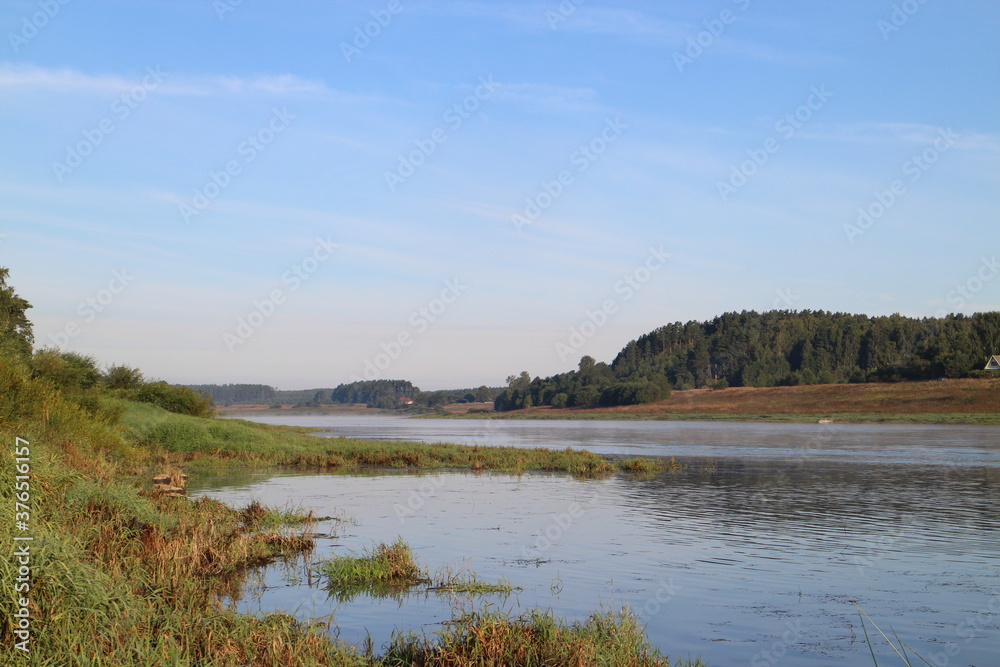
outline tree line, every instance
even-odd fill
[[[10,270],[0,266],[0,390],[10,390],[9,384],[22,374],[37,382],[34,387],[47,387],[46,391],[59,392],[86,413],[102,419],[119,417],[123,407],[107,402],[108,398],[150,403],[174,412],[196,416],[214,416],[211,398],[206,394],[184,387],[145,378],[139,369],[121,365],[112,365],[102,368],[93,357],[73,352],[63,352],[54,348],[33,349],[35,341],[32,324],[26,314],[32,304],[19,296],[7,282]]]
[[[707,321],[673,322],[629,342],[609,365],[584,356],[577,370],[545,378],[533,378],[526,372],[508,378],[508,387],[495,399],[496,410],[503,411],[541,405],[557,407],[594,407],[653,402],[667,397],[671,389],[720,388],[731,386],[759,387],[812,384],[915,381],[943,377],[958,378],[979,376],[990,355],[1000,353],[1000,311],[968,315],[954,314],[939,318],[910,318],[898,314],[874,317],[855,314],[807,311],[729,312]]]
[[[188,386],[197,391],[205,392],[211,396],[215,404],[220,405],[247,404],[267,404],[275,402],[277,392],[272,386],[261,384],[193,384]]]
[[[364,404],[368,407],[388,409],[394,409],[412,406],[432,408],[452,403],[490,402],[501,392],[501,388],[491,388],[484,385],[474,389],[443,390],[424,392],[407,380],[381,380],[359,381],[340,385],[331,393],[331,398],[334,403],[349,404]]]

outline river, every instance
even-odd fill
[[[994,427],[678,422],[422,420],[390,417],[262,414],[248,417],[257,421],[323,428],[320,436],[586,449],[610,456],[674,457],[684,468],[652,476],[581,479],[556,474],[386,473],[349,475],[288,472],[202,476],[191,481],[190,496],[208,495],[238,506],[253,500],[308,509],[339,518],[319,524],[315,559],[355,551],[402,536],[431,572],[471,570],[485,580],[504,579],[523,589],[507,596],[412,595],[397,599],[330,600],[308,575],[308,562],[274,565],[257,572],[234,605],[247,613],[283,611],[301,618],[330,617],[331,632],[347,642],[383,644],[395,629],[429,632],[458,612],[488,606],[517,612],[541,607],[569,619],[583,619],[593,610],[631,607],[647,626],[649,639],[673,659],[700,656],[710,665],[873,665],[855,602],[891,637],[890,629],[934,665],[1000,665],[1000,430]],[[880,664],[902,664],[869,623]]]

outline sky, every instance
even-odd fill
[[[609,363],[627,342],[664,324],[744,310],[802,309],[923,317],[1000,309],[998,228],[1000,185],[1000,5],[993,0],[606,2],[596,0],[303,2],[220,0],[104,1],[38,0],[0,2],[0,259],[18,293],[33,305],[36,347],[52,346],[143,369],[146,376],[178,383],[265,383],[284,389],[332,386],[360,379],[407,379],[425,390],[499,384],[523,370],[542,377],[575,368],[583,354]]]

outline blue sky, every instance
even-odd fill
[[[997,227],[1000,186],[1000,4],[985,1],[695,2],[523,1],[272,2],[263,0],[75,2],[37,1],[0,4],[0,258],[18,292],[32,303],[37,343],[92,354],[103,363],[125,363],[172,382],[264,382],[283,388],[330,386],[362,377],[405,378],[426,389],[499,384],[522,369],[543,376],[573,368],[584,353],[609,362],[627,341],[671,321],[708,318],[730,310],[786,308],[919,316],[1000,309]]]

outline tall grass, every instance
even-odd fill
[[[913,649],[902,642],[893,630],[893,634],[896,639],[897,645],[892,641],[860,606],[856,601],[852,601],[858,610],[864,635],[872,657],[875,667],[879,666],[874,647],[868,632],[866,621],[867,619],[888,644],[893,651],[902,661],[906,667],[913,667],[913,663],[907,650],[908,649],[926,665],[933,665]]]
[[[255,617],[223,608],[222,598],[239,589],[250,567],[310,551],[308,514],[274,511],[256,504],[237,510],[210,499],[191,501],[154,492],[149,475],[179,464],[312,466],[317,468],[404,467],[447,467],[477,470],[567,470],[581,474],[599,474],[616,470],[606,459],[585,452],[524,450],[318,439],[297,430],[177,415],[148,404],[124,403],[96,393],[70,395],[43,378],[34,378],[25,362],[0,355],[0,462],[0,489],[13,489],[15,473],[13,445],[16,436],[31,443],[31,601],[32,635],[28,664],[45,666],[192,665],[204,666],[289,665],[400,665],[408,653],[422,664],[515,664],[488,661],[508,635],[511,650],[534,637],[538,645],[532,649],[517,648],[537,664],[586,664],[666,664],[659,662],[606,662],[602,656],[628,653],[616,639],[623,633],[638,641],[638,628],[628,619],[606,620],[581,630],[551,620],[521,621],[484,618],[459,622],[437,640],[437,647],[398,638],[381,658],[334,641],[325,628],[281,613]],[[0,539],[7,552],[0,560],[0,636],[5,664],[13,652],[16,562],[11,556],[15,505],[0,503]],[[469,641],[470,633],[489,629],[493,640],[479,648]],[[455,656],[452,662],[435,662],[437,656]]]
[[[429,581],[422,574],[413,557],[411,548],[400,538],[392,543],[379,543],[359,556],[339,556],[326,560],[317,567],[317,571],[331,595],[342,601],[351,599],[357,595],[364,593],[377,597],[389,597],[403,592],[423,581]]]
[[[598,454],[569,448],[562,450],[363,440],[348,438],[318,438],[308,434],[309,430],[259,424],[240,420],[205,419],[170,413],[153,405],[130,403],[124,406],[122,421],[126,437],[141,447],[148,462],[167,461],[179,464],[304,467],[318,469],[451,469],[500,472],[561,471],[584,476],[600,475],[616,472],[616,465]]]
[[[507,667],[592,665],[606,667],[669,667],[670,661],[649,644],[636,618],[627,609],[619,613],[598,612],[581,622],[567,623],[546,612],[532,611],[517,617],[494,611],[489,611],[465,615],[448,624],[433,638],[409,634],[395,636],[381,664],[387,667]],[[700,661],[681,663],[693,667],[704,667]]]

